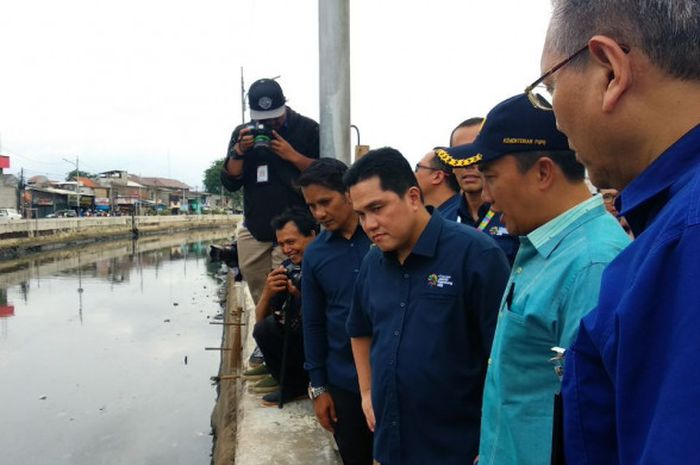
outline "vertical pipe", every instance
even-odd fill
[[[319,0],[319,54],[320,120],[320,150],[321,156],[339,159],[349,165],[351,161],[350,132],[350,69],[349,0]]]

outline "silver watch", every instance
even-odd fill
[[[327,387],[323,386],[318,387],[314,387],[310,384],[309,383],[308,390],[308,395],[311,400],[314,400],[324,393],[328,392],[328,391]]]

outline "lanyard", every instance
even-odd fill
[[[493,210],[489,209],[489,210],[482,220],[477,229],[484,231],[492,219],[494,217],[495,213]]]

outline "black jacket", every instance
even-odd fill
[[[244,210],[245,224],[255,239],[262,242],[275,242],[275,235],[270,224],[272,219],[288,208],[294,206],[306,207],[304,201],[294,184],[300,172],[293,164],[282,159],[268,148],[251,148],[243,158],[243,172],[241,177],[235,178],[222,170],[221,180],[225,188],[230,191],[236,191],[243,187],[244,191]],[[310,119],[295,112],[287,106],[287,116],[285,124],[278,132],[296,151],[309,158],[319,159],[319,124]],[[246,125],[240,125],[233,132],[227,153],[231,157],[235,156],[234,146],[238,139],[239,133]],[[267,171],[267,181],[259,181],[259,170]]]

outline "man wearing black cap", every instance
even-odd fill
[[[295,112],[285,104],[286,100],[280,85],[272,79],[260,79],[251,85],[248,96],[252,122],[237,127],[232,135],[224,168],[221,174],[222,184],[232,192],[244,187],[244,221],[237,231],[239,260],[242,273],[248,284],[254,301],[258,301],[264,285],[266,274],[280,263],[284,257],[274,244],[275,236],[270,221],[287,209],[294,206],[305,208],[304,200],[293,184],[301,172],[319,157],[319,128],[318,123]]]
[[[534,108],[524,93],[498,104],[488,115],[481,131],[473,143],[452,151],[455,161],[468,160],[477,161],[484,178],[483,196],[512,235],[520,236],[520,246],[501,305],[489,361],[484,391],[479,463],[490,465],[539,465],[549,462],[551,453],[554,395],[560,390],[560,381],[549,359],[552,347],[569,347],[576,333],[581,318],[596,305],[602,270],[628,244],[629,239],[617,222],[605,209],[600,194],[592,197],[584,181],[584,167],[577,162],[565,136],[557,130],[553,114]]]

